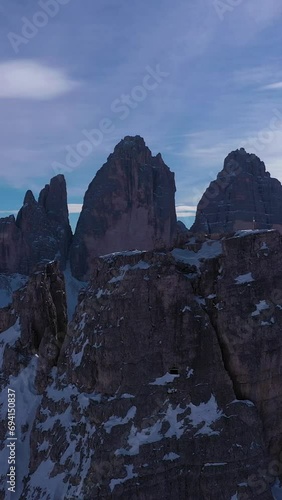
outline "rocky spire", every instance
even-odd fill
[[[256,229],[268,229],[275,228],[282,230],[282,185],[277,179],[271,178],[269,172],[266,171],[265,164],[254,154],[249,154],[242,148],[230,153],[225,160],[223,169],[218,175],[216,180],[212,182],[204,194],[198,205],[196,219],[191,229],[195,232],[216,233],[229,233],[242,229],[253,229],[255,223]]]
[[[0,219],[0,272],[4,272],[28,274],[31,272],[35,265],[41,262],[55,259],[59,261],[62,268],[65,267],[71,241],[72,234],[68,218],[67,198],[65,178],[61,175],[53,178],[50,183],[41,191],[38,202],[36,200],[32,192],[28,190],[24,198],[23,206],[20,210],[16,219],[12,218]]]
[[[71,264],[73,273],[76,277],[85,278],[91,271],[91,259],[96,256],[124,250],[143,249],[149,250],[171,246],[176,232],[175,193],[174,175],[164,163],[160,154],[154,157],[142,138],[138,136],[126,136],[115,148],[113,152],[90,184],[85,196],[82,212],[79,219],[71,251]]]
[[[36,201],[34,196],[31,190],[28,190],[26,193],[25,197],[24,198],[23,205],[31,205],[36,204]]]
[[[65,179],[63,175],[58,175],[50,180],[50,185],[46,185],[40,193],[38,203],[44,208],[49,219],[68,226],[68,218],[67,195],[66,184]]]

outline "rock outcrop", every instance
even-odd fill
[[[234,389],[238,399],[249,399],[255,404],[261,416],[265,433],[265,442],[272,457],[278,457],[282,449],[282,387],[281,383],[282,363],[282,272],[281,268],[282,246],[282,236],[276,231],[247,233],[243,232],[234,237],[223,239],[222,244],[222,255],[217,258],[217,273],[211,261],[206,261],[205,272],[197,282],[195,290],[205,301],[203,305],[217,333],[219,342],[222,347],[225,366],[232,379]],[[282,472],[282,460],[280,460],[280,472]]]
[[[31,191],[27,192],[25,197],[23,206],[19,212],[16,219],[12,216],[0,220],[0,273],[19,273],[29,275],[33,270],[37,264],[55,259],[59,261],[62,268],[65,268],[72,237],[72,232],[69,224],[66,187],[65,179],[62,175],[58,175],[51,180],[40,193],[38,201],[36,201]]]
[[[37,327],[26,328],[23,315],[21,338],[36,354],[22,370],[15,370],[11,387],[20,395],[23,379],[28,381],[23,394],[31,409],[19,419],[18,451],[30,440],[30,460],[23,480],[23,471],[19,472],[18,498],[44,497],[57,498],[100,498],[214,500],[231,498],[267,500],[273,498],[271,488],[282,472],[281,381],[282,357],[282,275],[279,271],[282,249],[282,236],[276,231],[240,232],[235,236],[220,240],[193,237],[187,245],[167,253],[133,251],[114,254],[93,260],[93,277],[87,289],[80,294],[78,306],[66,336],[62,335],[51,363],[42,371],[40,358],[45,350],[45,334],[33,335]],[[40,290],[42,275],[40,270],[29,284],[26,299],[34,303],[40,291],[44,300],[53,280],[44,279]],[[7,332],[2,332],[5,346],[5,372],[14,365],[7,363],[7,352],[16,351],[12,340],[7,341]],[[53,305],[61,287],[51,269],[56,285],[51,293]],[[48,318],[62,317],[47,313],[43,325],[52,324]],[[51,344],[54,337],[49,329],[45,333]],[[51,328],[53,332],[64,331],[63,326]],[[42,475],[48,478],[48,484],[42,484]],[[66,304],[59,293],[59,305]],[[22,306],[23,310],[29,309],[26,301]],[[26,316],[28,324],[36,324]],[[39,291],[34,294],[30,287]]]
[[[71,266],[73,274],[76,278],[84,279],[90,276],[93,269],[92,261],[94,257],[120,251],[137,249],[146,250],[159,249],[172,246],[176,233],[175,192],[174,175],[165,164],[160,154],[154,158],[141,136],[126,137],[116,146],[114,153],[110,155],[107,162],[97,173],[86,193],[82,210],[75,233],[71,250]]]
[[[35,385],[39,392],[44,392],[51,369],[57,362],[60,350],[67,331],[67,310],[64,277],[56,262],[50,262],[46,265],[38,266],[37,270],[29,279],[25,286],[14,292],[12,303],[4,308],[0,309],[0,343],[2,333],[10,329],[10,335],[18,339],[12,348],[9,342],[3,352],[2,374],[7,380],[10,375],[18,375],[19,371],[30,361],[31,356],[36,355],[38,359]]]
[[[0,273],[14,273],[21,272],[22,266],[22,261],[28,250],[21,231],[17,225],[15,219],[14,215],[4,218],[0,218]]]
[[[225,160],[223,170],[218,174],[217,179],[210,184],[199,203],[195,222],[191,228],[193,232],[210,234],[214,233],[223,234],[243,229],[277,229],[282,233],[282,185],[277,179],[271,178],[265,167],[264,163],[254,154],[249,154],[242,148],[229,154]]]

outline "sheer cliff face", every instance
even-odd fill
[[[18,471],[18,497],[83,498],[101,498],[209,500],[240,498],[265,500],[273,498],[269,488],[281,471],[282,429],[281,425],[282,315],[282,276],[279,270],[282,242],[279,232],[269,231],[238,235],[219,241],[193,238],[190,243],[169,253],[147,252],[125,252],[93,260],[93,280],[80,295],[75,315],[65,335],[65,300],[62,277],[53,263],[35,274],[23,291],[16,292],[13,303],[0,312],[0,341],[3,348],[2,416],[5,421],[6,384],[16,391],[19,403],[27,409],[18,416],[18,453],[30,443],[29,463]],[[28,302],[34,312],[28,315]],[[41,321],[37,312],[44,310]]]
[[[240,149],[229,154],[224,163],[224,168],[218,175],[217,179],[211,183],[199,203],[195,223],[190,230],[200,233],[230,233],[242,229],[269,229],[273,228],[282,231],[282,185],[277,179],[271,178],[265,167],[264,163],[255,155],[246,153],[245,149]]]
[[[9,342],[3,349],[3,359],[1,371],[5,380],[11,375],[17,376],[26,363],[36,352],[37,356],[37,373],[35,379],[36,390],[40,393],[46,388],[48,378],[52,367],[56,364],[67,329],[67,310],[64,277],[55,261],[46,265],[38,266],[37,271],[30,277],[26,286],[14,292],[12,303],[0,309],[0,343],[4,332],[14,330],[15,342],[12,349]]]
[[[276,231],[266,231],[249,232],[242,231],[235,235],[222,240],[222,254],[218,257],[216,270],[214,266],[216,261],[206,261],[205,272],[195,281],[195,292],[205,299],[204,306],[217,333],[219,342],[222,347],[225,366],[232,379],[234,389],[238,399],[249,399],[255,404],[263,420],[265,435],[265,441],[272,455],[278,456],[282,449],[282,424],[281,419],[282,397],[281,375],[282,371],[282,338],[280,333],[282,328],[282,273],[281,269],[282,247],[282,236]]]
[[[76,230],[71,251],[71,266],[74,275],[79,278],[90,276],[93,269],[92,259],[97,256],[119,251],[138,249],[152,250],[158,248],[171,247],[176,233],[175,190],[174,175],[164,163],[160,154],[154,157],[146,146],[142,137],[127,137],[118,144],[106,163],[98,172],[89,187],[84,199],[83,209]]]
[[[60,175],[51,180],[50,185],[46,185],[40,194],[38,202],[36,201],[31,191],[27,192],[25,197],[23,206],[19,212],[16,221],[13,216],[5,219],[0,219],[0,272],[29,274],[38,263],[55,259],[59,261],[62,268],[65,267],[72,236],[68,218],[67,198],[65,178]]]
[[[0,273],[11,273],[22,272],[26,271],[21,267],[21,262],[24,255],[26,255],[28,250],[21,231],[17,225],[14,216],[9,217],[0,219]]]

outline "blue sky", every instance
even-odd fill
[[[141,2],[136,0],[11,0],[1,3],[0,32],[0,217],[20,208],[25,190],[31,188],[35,194],[60,170],[66,175],[71,213],[77,211],[87,186],[120,139],[127,135],[141,134],[154,154],[161,152],[165,161],[176,175],[177,191],[176,201],[179,215],[189,226],[196,205],[203,191],[221,168],[225,157],[230,151],[242,146],[261,157],[272,175],[282,180],[282,93],[281,30],[282,0],[189,0]],[[87,151],[86,134],[94,130],[91,150]],[[68,153],[78,149],[82,154],[71,163]],[[72,213],[72,220],[78,216]]]

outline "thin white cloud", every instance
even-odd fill
[[[196,213],[197,212],[177,212],[177,217],[195,217]]]
[[[177,211],[196,211],[197,207],[194,205],[177,205],[176,208]]]
[[[177,206],[176,207],[176,213],[178,217],[191,217],[195,216],[197,208],[196,206],[192,205],[179,205]]]
[[[83,205],[81,204],[68,204],[69,213],[72,214],[76,214],[81,212],[82,208]]]
[[[2,215],[6,215],[17,214],[19,210],[1,210],[0,213]]]
[[[281,81],[279,82],[278,82],[270,84],[267,85],[262,87],[261,90],[273,90],[282,89],[282,81]]]
[[[177,215],[182,217],[189,216],[194,216],[196,212],[197,207],[193,205],[179,205],[176,207],[176,211]],[[83,204],[68,204],[69,213],[72,214],[76,214],[81,212]]]
[[[262,85],[267,86],[270,81],[275,79],[280,81],[282,77],[282,72],[280,66],[280,61],[275,61],[270,64],[263,65],[251,67],[244,67],[238,70],[234,71],[229,79],[229,83],[241,87],[246,87]]]
[[[0,63],[0,99],[23,99],[46,100],[52,99],[64,94],[72,90],[77,86],[77,82],[70,79],[63,70],[44,65],[32,60],[12,60]]]

